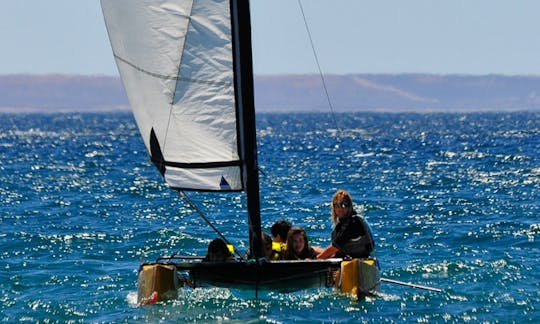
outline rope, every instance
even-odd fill
[[[333,120],[339,133],[342,133],[341,129],[338,124],[328,91],[325,80],[318,57],[314,44],[309,27],[307,21],[302,5],[301,0],[298,0],[298,4],[302,15],[305,27],[308,35],[312,50],[316,63],[322,83],[327,101],[328,105],[330,109]]]
[[[226,243],[227,244],[232,245],[234,249],[234,251],[240,258],[244,258],[232,243],[216,228],[206,216],[202,210],[182,191],[179,191],[180,196],[198,213],[201,217]]]

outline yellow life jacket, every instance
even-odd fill
[[[284,250],[285,250],[286,244],[282,242],[272,242],[272,254],[271,259],[274,260],[279,260]]]

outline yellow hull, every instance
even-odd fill
[[[178,284],[178,280],[175,266],[171,265],[157,264],[143,264],[140,269],[138,279],[138,302],[140,305],[151,304],[158,302],[169,300],[177,298]]]
[[[336,282],[336,287],[340,292],[354,296],[359,299],[363,298],[366,296],[374,295],[380,283],[380,274],[376,260],[372,259],[355,259],[348,261],[343,261],[341,264],[341,268],[338,277],[339,278]]]

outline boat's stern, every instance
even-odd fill
[[[138,302],[140,305],[153,304],[157,302],[176,299],[179,285],[176,268],[174,265],[170,265],[157,263],[145,263],[140,266],[138,277]]]
[[[379,286],[380,280],[380,273],[377,260],[372,258],[366,259],[354,259],[345,261],[342,261],[338,280],[336,282],[336,286],[341,293],[349,294],[359,299],[369,296],[374,295]]]

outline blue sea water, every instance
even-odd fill
[[[366,217],[374,232],[383,277],[441,288],[442,294],[383,282],[379,296],[358,302],[329,289],[311,290],[288,294],[267,293],[255,298],[254,293],[224,289],[186,289],[175,301],[140,308],[136,304],[137,269],[142,259],[149,260],[175,253],[204,255],[208,242],[217,236],[179,196],[164,185],[157,170],[151,165],[130,113],[0,114],[0,192],[2,203],[0,229],[0,322],[240,322],[244,323],[335,322],[540,322],[540,112],[434,114],[401,113],[309,114],[261,114],[257,115],[263,227],[267,232],[273,222],[284,217],[307,229],[312,244],[324,246],[330,243],[329,200],[336,189],[343,188],[351,192],[358,210]],[[246,249],[246,221],[242,194],[211,194],[189,193],[226,237],[241,249]]]

